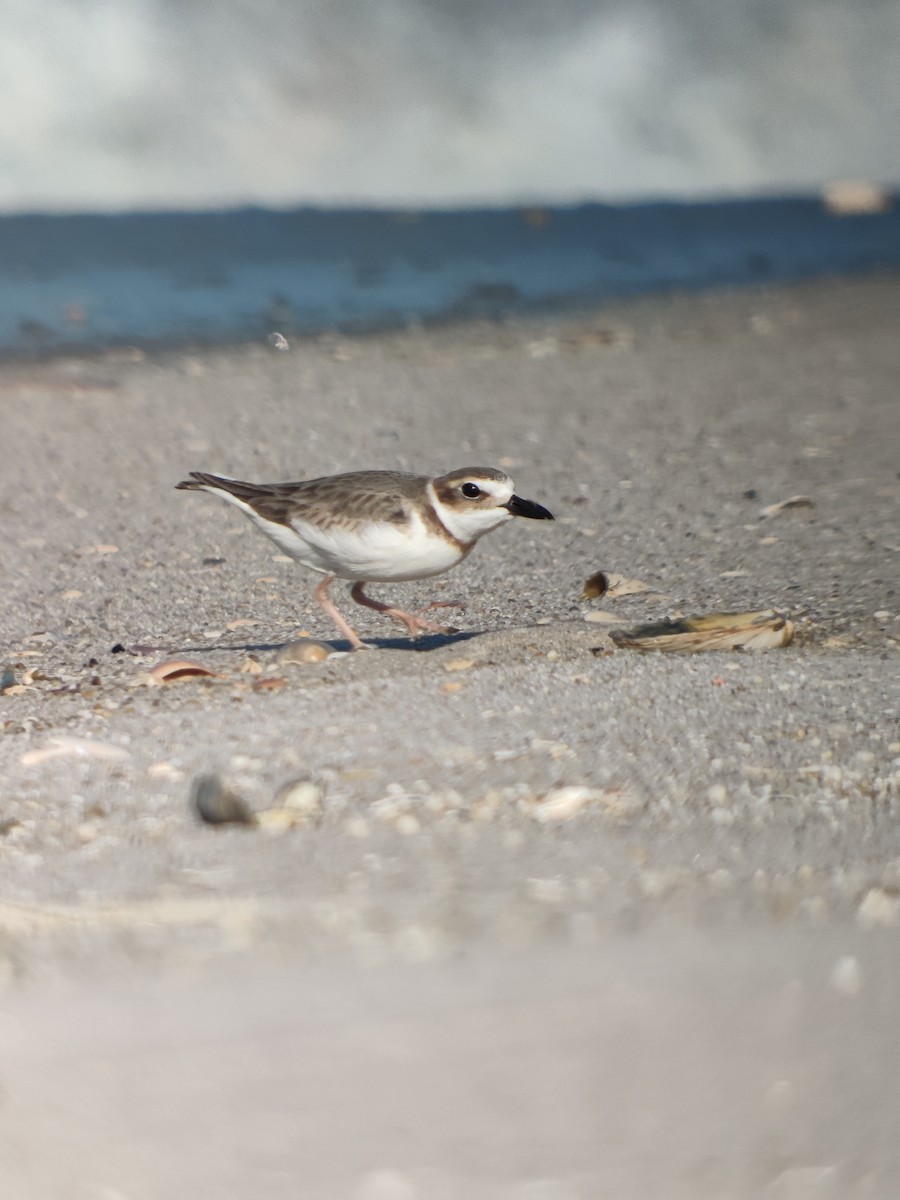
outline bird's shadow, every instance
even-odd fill
[[[461,631],[451,634],[429,634],[416,639],[397,637],[376,638],[366,639],[366,646],[375,649],[397,650],[406,652],[423,653],[462,643],[480,636],[483,631]],[[298,638],[282,642],[275,642],[228,644],[217,643],[205,645],[187,645],[170,649],[171,653],[194,654],[226,651],[240,653],[275,653],[295,641],[306,640]],[[351,643],[345,639],[314,639],[330,646],[335,652],[351,652]]]

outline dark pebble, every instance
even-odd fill
[[[217,825],[233,823],[246,825],[255,824],[255,816],[241,799],[232,792],[225,788],[218,776],[214,774],[196,776],[191,784],[190,801],[192,808],[202,821],[209,824]]]

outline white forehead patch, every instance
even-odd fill
[[[473,478],[472,482],[476,483],[484,493],[492,497],[501,505],[507,503],[514,493],[514,486],[511,480],[507,479],[503,480],[491,479]]]

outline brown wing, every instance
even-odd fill
[[[376,519],[402,523],[408,519],[411,502],[421,497],[428,481],[427,477],[389,471],[363,471],[291,483],[259,484],[224,478],[201,472],[190,472],[191,479],[179,483],[176,487],[191,490],[212,487],[228,492],[244,502],[265,519],[289,526],[294,519],[309,521],[323,520],[328,523],[350,526],[359,522]]]

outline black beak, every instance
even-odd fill
[[[553,515],[545,508],[533,501],[523,499],[514,494],[504,506],[512,515],[531,519],[554,520]]]

